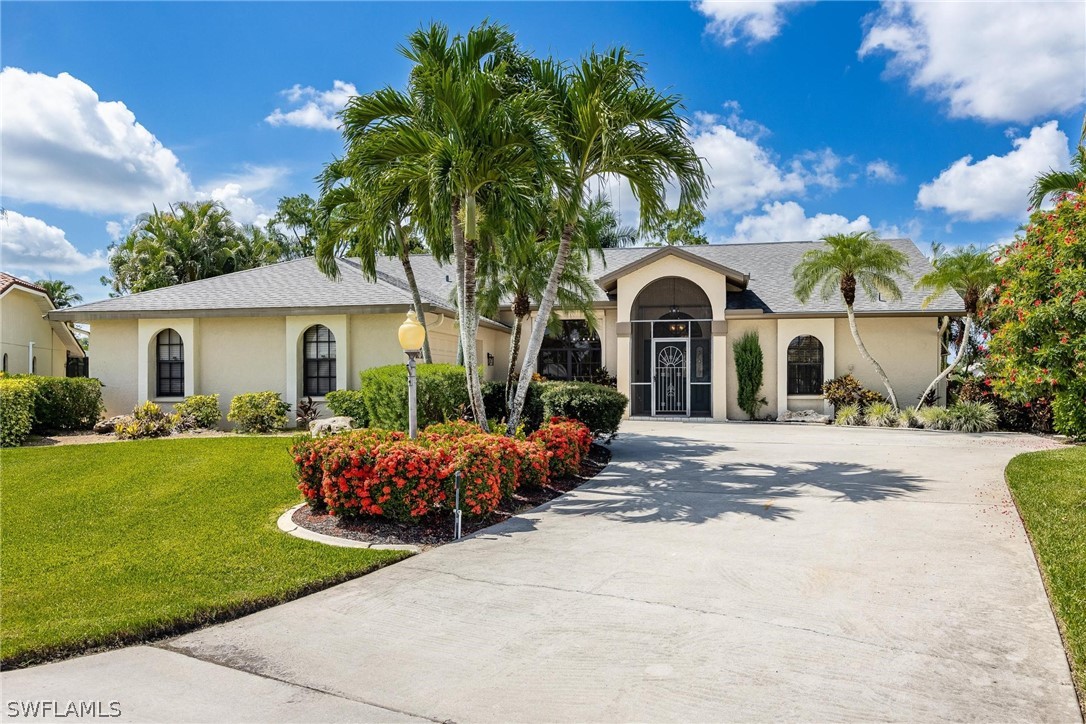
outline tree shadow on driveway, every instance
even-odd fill
[[[778,464],[759,462],[739,462],[722,459],[721,454],[734,450],[724,445],[630,435],[631,444],[595,479],[572,494],[555,499],[545,509],[564,515],[600,515],[612,520],[635,523],[658,522],[703,523],[730,513],[749,515],[768,520],[792,520],[797,511],[787,503],[800,497],[830,497],[833,501],[858,503],[900,498],[923,491],[922,478],[900,471],[844,462],[793,462]]]

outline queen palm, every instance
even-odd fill
[[[604,53],[592,52],[571,68],[548,59],[531,62],[531,84],[550,100],[548,126],[551,130],[564,173],[555,180],[561,209],[559,242],[528,342],[508,423],[510,433],[517,427],[552,310],[557,302],[560,282],[573,250],[575,236],[589,202],[588,191],[592,179],[617,178],[629,183],[639,204],[641,226],[649,226],[663,215],[668,182],[678,186],[680,207],[698,207],[702,202],[709,183],[704,168],[687,135],[687,123],[680,114],[679,97],[663,94],[645,84],[644,67],[623,48]]]
[[[1084,120],[1076,154],[1071,158],[1071,171],[1058,171],[1053,169],[1037,177],[1030,191],[1029,202],[1031,210],[1039,209],[1048,196],[1057,196],[1064,193],[1082,194],[1086,185],[1086,147],[1082,144],[1086,143],[1086,118]]]
[[[34,282],[34,284],[44,289],[56,308],[65,308],[82,301],[82,296],[75,292],[75,288],[70,284],[58,279],[47,279]]]
[[[874,230],[847,234],[837,234],[823,237],[823,247],[807,251],[793,270],[794,292],[800,301],[806,303],[816,291],[827,301],[839,292],[845,304],[851,332],[861,356],[872,365],[883,382],[893,407],[897,409],[898,405],[895,393],[889,379],[883,369],[866,348],[859,333],[854,310],[857,286],[874,299],[878,296],[896,300],[901,298],[901,291],[894,277],[905,274],[908,259],[905,254],[879,239]]]
[[[965,356],[981,299],[996,281],[998,271],[989,252],[969,246],[946,253],[937,253],[933,260],[933,269],[918,280],[916,287],[927,289],[930,293],[923,301],[924,308],[948,291],[956,292],[964,301],[965,317],[956,355],[952,361],[928,386],[916,407],[918,411],[936,386],[953,371]]]
[[[411,253],[426,251],[411,219],[414,207],[407,192],[400,189],[392,200],[380,198],[380,167],[360,165],[357,170],[364,175],[354,178],[348,176],[351,163],[338,160],[328,164],[322,174],[322,194],[319,201],[320,215],[324,220],[325,232],[320,237],[315,250],[317,264],[325,274],[334,279],[339,277],[338,257],[344,254],[357,258],[364,275],[371,280],[377,278],[377,261],[379,257],[396,258],[402,266],[419,323],[426,329],[426,316],[411,259]],[[433,362],[428,334],[424,339],[422,353],[423,363]]]
[[[526,203],[538,189],[533,184],[541,165],[546,167],[551,156],[544,125],[546,105],[540,94],[518,88],[508,73],[506,58],[517,55],[512,34],[500,26],[485,24],[473,28],[464,36],[450,37],[446,27],[437,23],[411,34],[401,52],[414,63],[407,94],[388,88],[350,100],[342,115],[352,165],[377,167],[384,205],[402,193],[429,201],[417,207],[418,220],[428,239],[437,235],[435,225],[444,225],[451,240],[457,280],[457,308],[468,391],[475,419],[487,425],[477,364],[476,342],[479,320],[476,292],[481,198],[486,198],[487,208],[515,209],[520,202]]]

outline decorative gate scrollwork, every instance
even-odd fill
[[[688,370],[689,362],[685,343],[667,342],[658,342],[656,350],[655,389],[655,415],[688,415]]]

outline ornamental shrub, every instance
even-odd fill
[[[583,457],[587,454],[591,445],[592,435],[588,427],[579,421],[554,417],[529,436],[528,440],[542,443],[547,452],[549,477],[557,479],[578,475]]]
[[[897,412],[889,402],[874,402],[867,406],[864,415],[866,424],[875,427],[894,427],[898,426],[898,417]]]
[[[450,364],[419,364],[417,368],[417,411],[419,428],[430,424],[458,418],[461,410],[469,405],[464,367]],[[367,414],[367,425],[386,429],[407,431],[408,427],[408,390],[407,371],[405,365],[391,365],[364,370],[360,373],[362,394]]]
[[[923,424],[915,410],[911,407],[907,407],[898,411],[898,427],[905,428],[922,428]]]
[[[277,392],[265,391],[254,393],[247,393],[236,396],[232,399],[227,419],[236,425],[236,431],[240,433],[256,432],[265,433],[285,428],[288,423],[286,414],[290,409],[290,404],[283,401]]]
[[[739,407],[753,420],[757,418],[761,407],[767,404],[766,398],[758,396],[763,383],[763,353],[760,345],[758,333],[754,331],[748,331],[734,344],[733,353],[738,383],[737,399]]]
[[[998,416],[995,406],[987,402],[959,402],[947,408],[949,429],[960,432],[973,433],[986,432],[994,430],[998,427]]]
[[[529,385],[521,418],[520,423],[529,433],[538,429],[545,419],[543,405],[541,397],[543,391],[553,385],[566,384],[559,382],[550,383],[533,381]],[[505,400],[505,381],[487,381],[482,384],[484,405],[489,417],[504,420],[508,420],[508,412]]]
[[[218,427],[222,419],[222,414],[219,407],[219,394],[210,395],[192,395],[176,405],[173,410],[183,418],[191,418],[197,428],[214,429]]]
[[[840,406],[854,404],[865,410],[869,405],[880,402],[887,402],[886,398],[876,391],[864,388],[860,382],[850,374],[846,374],[823,383],[822,396],[836,408]]]
[[[340,485],[359,477],[359,471],[367,465],[372,465],[372,458],[377,447],[387,443],[403,440],[405,436],[399,432],[370,429],[354,430],[341,434],[315,438],[307,434],[298,435],[293,438],[290,450],[294,461],[298,487],[314,512],[322,512],[329,506],[324,496],[330,495],[341,514],[350,514],[354,508],[354,492]],[[325,482],[328,477],[332,477],[334,486],[326,491]]]
[[[865,421],[860,406],[854,402],[849,404],[844,404],[839,407],[835,408],[836,415],[833,424],[842,426],[853,425],[863,425]]]
[[[448,437],[430,442],[432,449],[440,449],[449,456],[450,464],[445,486],[446,500],[453,501],[455,484],[455,472],[461,472],[460,500],[462,509],[469,515],[484,516],[496,510],[502,499],[511,496],[517,486],[518,453],[513,440],[500,435],[481,434],[458,437]]]
[[[985,311],[985,318],[991,330],[985,367],[988,377],[986,382],[997,395],[1022,404],[1041,398],[1051,399],[1055,431],[1076,439],[1086,439],[1086,357],[1086,198],[1081,194],[1061,196],[1053,209],[1034,211],[1024,235],[1003,249],[996,260],[1001,278],[995,287],[996,299]]]
[[[363,390],[334,390],[326,393],[325,398],[325,403],[331,412],[336,416],[345,416],[351,418],[353,425],[357,428],[364,428],[369,425]]]
[[[162,437],[171,434],[181,421],[181,416],[175,413],[171,414],[165,413],[155,402],[147,401],[141,405],[137,405],[133,410],[131,420],[117,424],[114,431],[118,439],[136,439]]]
[[[937,430],[950,430],[951,418],[949,411],[945,408],[937,406],[928,406],[920,409],[917,414],[922,424],[926,429]]]
[[[628,397],[612,388],[587,382],[561,382],[548,384],[542,391],[543,412],[545,419],[566,418],[579,421],[585,424],[593,436],[610,440],[616,436],[620,422],[628,404]]]
[[[11,447],[20,445],[29,434],[34,422],[34,412],[37,393],[33,381],[18,378],[0,377],[0,446]]]

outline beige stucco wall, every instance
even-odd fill
[[[200,394],[220,394],[219,405],[225,419],[231,400],[235,395],[264,390],[281,391],[285,377],[285,360],[284,317],[262,317],[258,318],[203,318],[200,324],[200,338],[196,351],[198,355],[200,376],[195,385]]]
[[[33,355],[36,359],[36,373],[45,376],[65,376],[66,349],[48,322],[42,318],[43,310],[39,295],[14,285],[0,299],[0,355],[6,354],[8,359],[7,371],[12,374],[31,373],[31,363],[30,343],[33,342]]]
[[[139,401],[138,380],[138,321],[133,319],[101,320],[92,322],[88,354],[91,360],[91,373],[103,383],[102,393],[107,416],[129,413]]]
[[[761,410],[761,416],[776,415],[778,402],[777,391],[777,319],[762,319],[760,320],[729,320],[727,340],[727,388],[729,392],[727,400],[727,418],[731,420],[748,420],[746,413],[739,408],[737,396],[738,382],[734,359],[734,343],[747,333],[753,331],[759,335],[759,344],[763,353],[763,384],[761,391],[768,403]]]
[[[900,406],[915,406],[926,387],[939,371],[939,355],[938,322],[936,317],[867,318],[861,317],[858,321],[858,329],[866,347],[884,369],[894,388]],[[835,322],[837,353],[835,364],[835,376],[851,373],[865,386],[885,394],[885,389],[875,370],[861,357],[850,332],[847,318],[837,318]]]

